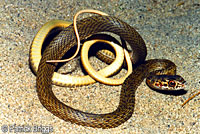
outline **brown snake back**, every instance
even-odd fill
[[[148,76],[150,72],[154,71],[157,72],[156,68],[163,73],[170,71],[175,74],[175,65],[171,62],[167,60],[150,60],[145,62],[146,55],[147,53],[145,44],[141,36],[130,26],[124,22],[114,17],[108,16],[93,16],[81,20],[77,22],[77,25],[80,37],[81,40],[93,34],[100,32],[111,32],[116,34],[120,36],[129,43],[133,51],[132,61],[135,65],[133,72],[125,81],[122,86],[119,105],[117,109],[111,113],[103,114],[95,114],[83,112],[68,106],[63,103],[57,99],[52,90],[52,77],[57,64],[46,63],[47,60],[54,60],[61,59],[64,54],[72,47],[76,44],[76,38],[74,33],[73,24],[61,31],[59,35],[55,37],[48,47],[44,51],[42,58],[40,62],[37,74],[37,92],[40,100],[44,107],[56,116],[66,121],[86,126],[102,128],[111,128],[116,127],[123,123],[130,118],[134,110],[135,98],[135,92],[138,86],[140,85],[144,78]]]

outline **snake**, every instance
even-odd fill
[[[127,121],[132,115],[134,111],[135,101],[135,93],[138,87],[144,79],[149,77],[153,75],[176,75],[176,65],[172,61],[165,59],[157,59],[145,60],[147,55],[147,49],[145,43],[143,39],[140,35],[135,29],[125,22],[113,16],[91,16],[77,21],[77,26],[80,36],[80,40],[83,40],[89,36],[101,32],[108,32],[115,33],[128,42],[131,47],[132,51],[132,55],[131,59],[133,66],[133,70],[131,74],[127,77],[121,87],[119,102],[118,107],[113,111],[109,113],[100,114],[92,113],[81,111],[65,104],[58,99],[54,94],[52,90],[52,77],[58,63],[47,63],[48,60],[57,60],[61,59],[66,52],[77,43],[76,37],[74,33],[73,24],[63,29],[50,43],[44,51],[43,55],[40,61],[37,73],[36,84],[38,97],[42,105],[50,112],[54,115],[61,119],[68,122],[75,123],[79,125],[90,127],[107,129],[117,127]],[[179,85],[184,85],[184,80],[182,77],[180,79],[176,79],[173,81]],[[175,90],[177,87],[172,84]],[[179,78],[181,76],[175,76]]]

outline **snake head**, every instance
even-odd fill
[[[152,75],[148,77],[147,76],[146,82],[148,86],[154,89],[161,90],[177,90],[184,89],[185,85],[185,81],[186,82],[181,76],[177,75]]]

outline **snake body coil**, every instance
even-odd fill
[[[165,60],[153,60],[145,61],[147,53],[145,44],[142,38],[132,27],[118,19],[114,17],[108,16],[92,16],[94,17],[89,17],[82,20],[78,21],[77,25],[81,41],[90,35],[100,32],[111,32],[117,34],[129,43],[133,51],[132,61],[135,65],[134,66],[133,72],[125,81],[122,86],[119,105],[117,109],[111,113],[103,114],[95,114],[83,112],[68,106],[63,103],[57,99],[52,90],[52,77],[57,64],[46,63],[47,60],[54,60],[61,59],[64,54],[72,47],[76,44],[76,38],[74,32],[73,25],[71,25],[59,33],[45,50],[43,54],[42,58],[40,62],[37,74],[37,92],[40,100],[44,107],[56,116],[66,121],[86,126],[102,128],[111,128],[116,127],[123,123],[130,118],[134,110],[135,98],[135,92],[137,88],[145,78],[151,74],[157,73],[162,74],[174,74],[176,71],[176,67],[171,61]]]
[[[92,45],[91,43],[97,42],[106,43],[111,46],[114,50],[116,57],[114,55],[111,51],[102,50],[97,52],[96,55],[100,59],[109,64],[110,62],[110,65],[101,70],[97,73],[94,74],[99,74],[99,73],[105,77],[111,76],[112,75],[120,69],[123,62],[124,58],[123,48],[116,44],[120,44],[115,38],[109,35],[105,34],[96,34],[91,36],[85,41],[84,42],[83,46],[85,46],[84,48],[89,48],[86,46]],[[57,34],[66,27],[73,23],[65,21],[59,20],[51,20],[43,25],[34,38],[30,49],[30,57],[29,59],[32,70],[36,75],[38,69],[39,63],[41,59],[42,55],[42,47],[45,43],[45,40],[52,39],[52,34],[53,36]],[[52,80],[54,85],[55,84],[61,86],[77,86],[88,85],[93,83],[96,82],[90,75],[79,76],[75,76],[60,74],[56,72],[55,71]],[[88,59],[89,58],[84,55],[82,57],[81,55],[82,63],[86,63],[84,61]],[[119,79],[119,83],[115,82],[116,85],[119,84],[121,85],[126,77]],[[132,66],[131,68],[129,67],[133,64],[131,62],[128,67],[128,74],[132,72]],[[84,53],[84,51],[86,50],[82,49]],[[97,81],[99,81],[98,78]]]

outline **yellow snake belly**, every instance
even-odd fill
[[[118,106],[116,110],[110,113],[103,114],[99,114],[87,113],[71,107],[66,105],[57,99],[52,90],[52,77],[57,64],[58,63],[46,63],[47,60],[54,60],[61,59],[64,54],[72,47],[76,44],[76,37],[74,33],[73,25],[71,25],[59,33],[45,50],[39,65],[37,73],[37,91],[39,99],[43,106],[49,111],[56,116],[66,121],[71,121],[69,122],[85,126],[101,128],[111,128],[116,127],[128,120],[131,116],[134,110],[135,98],[135,92],[137,88],[141,83],[148,75],[153,73],[166,74],[174,74],[176,71],[176,67],[171,61],[167,60],[153,60],[145,61],[147,53],[145,43],[142,38],[135,29],[130,26],[126,23],[114,17],[110,16],[93,16],[81,20],[77,22],[77,25],[81,41],[90,35],[100,32],[111,32],[117,34],[129,43],[133,51],[132,60],[134,68],[132,73],[123,83],[120,95],[120,101]]]

